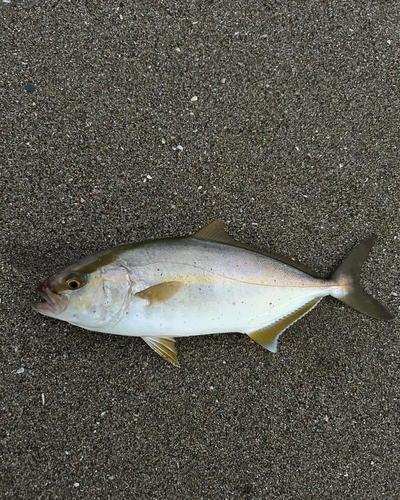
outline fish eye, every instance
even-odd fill
[[[76,277],[72,277],[68,279],[67,279],[65,283],[68,288],[72,290],[74,290],[78,289],[83,285],[83,281]]]

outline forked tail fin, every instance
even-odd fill
[[[371,236],[360,243],[354,248],[332,276],[331,280],[342,286],[339,294],[332,294],[340,300],[363,314],[380,319],[391,320],[395,317],[381,304],[375,299],[363,290],[359,282],[359,276],[362,266],[368,255],[377,237]]]

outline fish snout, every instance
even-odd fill
[[[46,315],[46,312],[50,312],[54,314],[60,314],[66,309],[67,305],[67,297],[56,292],[52,287],[48,277],[43,282],[36,290],[36,291],[40,296],[42,300],[39,302],[35,302],[31,305],[33,309]]]
[[[49,278],[47,278],[37,287],[36,291],[38,292],[42,292],[51,291],[52,293],[56,293],[52,288],[50,284]]]

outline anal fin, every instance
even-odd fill
[[[277,321],[273,324],[248,334],[248,336],[268,350],[275,353],[277,350],[277,345],[278,339],[281,333],[311,310],[322,299],[314,299],[295,311]]]
[[[157,337],[148,337],[141,337],[151,348],[165,359],[174,365],[179,366],[175,346],[175,339],[172,337],[161,336]]]

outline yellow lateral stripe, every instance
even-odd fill
[[[280,334],[292,324],[303,316],[317,304],[320,299],[316,299],[309,302],[297,310],[273,324],[249,334],[249,337],[264,347],[276,353],[277,340]]]
[[[275,288],[332,288],[338,285],[328,281],[316,283],[286,283],[282,282],[274,284],[270,283],[266,283],[257,279],[241,280],[224,276],[225,275],[213,273],[208,275],[175,273],[177,274],[163,275],[163,278],[169,282],[177,280],[181,281],[186,285],[227,285],[231,284],[240,286],[242,284],[247,285],[251,285]],[[159,277],[155,276],[150,279],[156,280]]]

